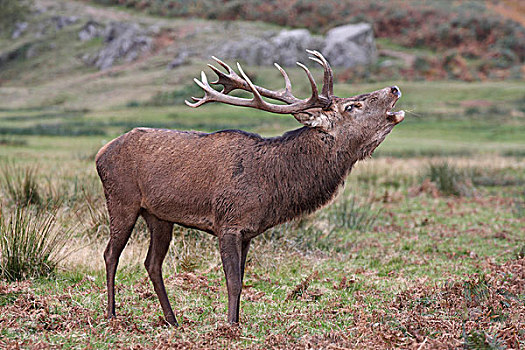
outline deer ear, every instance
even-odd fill
[[[325,114],[321,108],[317,108],[315,109],[311,109],[297,113],[292,114],[295,118],[298,121],[304,125],[312,128],[317,127],[327,131],[331,128],[332,124],[329,117]]]

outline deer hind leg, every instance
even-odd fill
[[[228,322],[232,324],[240,322],[239,321],[240,297],[242,289],[243,276],[246,257],[249,247],[249,241],[243,242],[241,233],[238,231],[231,231],[225,230],[219,237],[219,247],[223,268],[225,274],[228,294]]]
[[[107,317],[111,318],[115,317],[115,276],[119,259],[121,254],[129,239],[138,216],[140,208],[132,205],[126,206],[119,201],[113,201],[108,198],[107,205],[110,218],[110,239],[105,250],[104,255],[106,270],[108,296]]]
[[[178,325],[167,295],[162,275],[162,265],[165,257],[168,251],[172,235],[173,223],[161,220],[151,214],[144,212],[142,215],[144,218],[150,231],[151,237],[150,244],[146,259],[144,263],[145,267],[152,282],[156,293],[158,297],[166,320],[170,325],[174,326]]]

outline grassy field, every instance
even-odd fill
[[[222,106],[209,106],[195,111],[185,107],[114,107],[95,111],[54,108],[5,109],[0,112],[0,160],[11,178],[16,170],[32,167],[40,201],[53,204],[57,230],[63,242],[58,269],[50,276],[18,282],[0,282],[0,321],[1,345],[80,347],[222,347],[325,347],[331,344],[343,347],[434,347],[524,346],[524,220],[525,155],[523,83],[493,83],[481,84],[400,82],[404,96],[399,107],[412,111],[370,159],[358,164],[336,202],[310,217],[274,229],[257,238],[250,252],[242,300],[241,326],[231,328],[225,324],[226,293],[216,240],[204,233],[177,228],[164,269],[168,292],[181,327],[172,330],[163,325],[161,309],[142,265],[148,242],[145,224],[139,223],[123,255],[117,278],[117,319],[109,322],[104,317],[106,292],[102,254],[108,235],[103,196],[92,162],[97,149],[112,138],[136,126],[147,126],[206,130],[237,127],[271,136],[298,126],[293,118]],[[433,165],[446,177],[458,173],[458,195],[446,195],[447,185],[432,177],[429,166]],[[337,87],[338,94],[345,95],[390,84],[386,83]],[[4,218],[14,211],[13,198],[6,189],[4,177],[2,203]],[[482,101],[483,107],[469,107],[469,101]],[[445,161],[450,167],[442,170]]]
[[[74,40],[81,22],[58,32],[48,31],[39,42],[45,48],[37,58],[16,60],[0,66],[0,258],[0,348],[213,348],[301,348],[405,348],[424,349],[449,348],[492,349],[525,348],[525,82],[521,80],[475,82],[441,81],[433,82],[397,80],[358,84],[335,84],[336,95],[349,96],[396,84],[404,94],[397,107],[407,111],[406,118],[375,152],[372,158],[358,163],[348,178],[345,189],[332,204],[312,215],[272,229],[253,240],[248,259],[241,303],[241,325],[232,327],[226,324],[227,294],[216,239],[204,233],[177,227],[164,266],[165,284],[180,327],[168,328],[143,264],[150,239],[144,223],[140,219],[120,261],[117,277],[117,319],[105,319],[106,295],[103,253],[110,233],[102,188],[95,171],[94,155],[107,141],[137,126],[215,131],[234,127],[271,137],[300,126],[292,117],[226,106],[207,105],[193,111],[181,102],[196,93],[191,83],[208,61],[195,58],[189,64],[170,71],[165,70],[175,51],[166,49],[131,64],[121,64],[103,73],[82,64],[74,53],[100,48],[100,39],[82,43]],[[119,9],[108,10],[76,2],[41,0],[39,4],[58,4],[57,14],[103,14],[105,20],[132,20],[191,33],[173,45],[184,45],[186,39],[206,46],[210,31],[222,36],[228,27],[220,22],[158,19]],[[4,272],[9,250],[38,245],[10,243],[14,232],[22,233],[24,226],[37,234],[30,243],[47,233],[54,251],[42,264],[45,271],[28,271],[18,282]],[[283,80],[278,71],[267,67],[245,67],[259,85],[280,89]],[[309,94],[304,72],[294,68],[288,70],[297,96]],[[233,23],[244,31],[274,28],[265,24]],[[24,46],[25,36],[16,42],[0,39],[1,48]],[[15,261],[21,271],[25,265],[38,266],[38,260]],[[317,81],[321,81],[321,70],[314,70]],[[191,28],[209,28],[202,33]]]

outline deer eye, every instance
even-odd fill
[[[353,103],[348,105],[345,107],[345,111],[349,112],[353,110],[355,108],[356,108],[360,109],[362,106],[362,104],[357,102],[358,103]]]

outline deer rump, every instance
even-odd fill
[[[138,216],[143,216],[152,235],[145,265],[159,299],[167,322],[176,326],[176,319],[168,299],[162,277],[162,263],[169,247],[174,223],[208,232],[218,237],[220,253],[226,278],[228,294],[228,322],[239,323],[239,306],[245,263],[251,239],[273,226],[318,209],[331,200],[356,162],[371,154],[396,124],[403,120],[404,113],[391,111],[401,94],[395,86],[348,98],[340,98],[333,95],[333,72],[321,53],[310,51],[312,59],[324,67],[324,84],[320,95],[309,69],[302,65],[310,82],[312,94],[308,99],[301,100],[292,95],[290,82],[284,70],[276,65],[285,80],[285,89],[278,91],[271,91],[254,85],[238,66],[242,78],[222,61],[214,59],[227,70],[227,74],[210,65],[219,78],[215,84],[223,85],[223,91],[219,92],[209,86],[205,73],[196,83],[206,92],[204,98],[193,98],[194,103],[185,102],[192,107],[198,107],[210,101],[255,108],[282,114],[291,114],[305,126],[274,138],[267,138],[237,130],[226,130],[210,133],[142,128],[136,128],[110,142],[99,151],[96,158],[97,170],[102,181],[109,211],[111,236],[104,254],[106,265],[108,296],[108,317],[115,317],[115,303],[114,280],[119,257],[127,242]],[[253,100],[234,97],[227,94],[236,89],[252,92]],[[272,104],[262,99],[262,95],[286,103]]]

